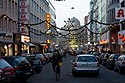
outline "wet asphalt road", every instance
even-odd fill
[[[55,75],[52,69],[51,63],[46,64],[43,68],[42,72],[38,74],[34,74],[33,76],[28,79],[27,83],[125,83],[125,74],[122,75],[117,72],[115,72],[112,70],[110,70],[106,68],[103,66],[102,65],[100,69],[100,73],[99,77],[94,76],[90,75],[87,75],[74,77],[71,72],[71,62],[70,62],[73,58],[72,56],[68,56],[65,60],[65,57],[63,60],[63,64],[61,68],[61,77],[57,82],[55,79]]]

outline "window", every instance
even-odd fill
[[[0,59],[0,65],[1,63],[0,68],[12,67],[5,61],[6,60]]]
[[[17,16],[18,10],[17,3],[15,3],[15,13]]]
[[[12,21],[8,20],[8,31],[11,31],[11,22]]]
[[[3,0],[0,0],[0,8],[3,8]]]
[[[14,1],[12,1],[12,13],[14,13]]]
[[[124,2],[124,0],[121,4],[121,7],[125,7]]]
[[[4,29],[3,28],[3,18],[0,18],[0,30]]]
[[[7,10],[7,0],[4,0],[4,9]]]
[[[12,24],[11,31],[14,32],[14,22],[12,22]]]
[[[83,56],[85,57],[81,56],[77,58],[79,59],[76,61],[81,62],[96,62],[97,61],[95,57],[87,56]]]
[[[5,17],[4,22],[4,29],[6,32],[7,28],[7,19]]]
[[[11,0],[8,0],[8,10],[11,11]]]
[[[120,57],[119,56],[118,61],[122,61],[122,58]]]

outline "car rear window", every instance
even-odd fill
[[[5,68],[10,67],[12,66],[5,61],[6,60],[0,59],[0,60],[0,68]]]
[[[44,57],[44,55],[40,54],[36,54],[36,57],[39,58]]]
[[[116,55],[115,54],[114,59],[118,59],[120,55]]]
[[[77,60],[77,62],[97,62],[96,58],[92,56],[79,56]]]
[[[27,59],[24,57],[19,57],[15,58],[15,60],[18,65],[22,63],[29,63]]]

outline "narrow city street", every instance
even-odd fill
[[[71,73],[71,62],[70,62],[73,57],[71,56],[69,56],[65,59],[63,59],[63,65],[61,69],[61,77],[57,82],[55,79],[54,72],[52,70],[51,63],[49,63],[46,65],[44,67],[41,73],[40,74],[36,74],[34,75],[30,78],[29,79],[27,82],[28,83],[125,83],[125,74],[123,75],[122,75],[117,72],[112,71],[114,70],[110,70],[101,65],[100,73],[99,77],[97,77],[89,75],[86,76],[86,75],[74,77]]]

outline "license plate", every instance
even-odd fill
[[[5,75],[12,74],[9,72],[5,72]]]
[[[31,72],[27,72],[26,74],[25,72],[25,75],[29,75],[30,73]]]

